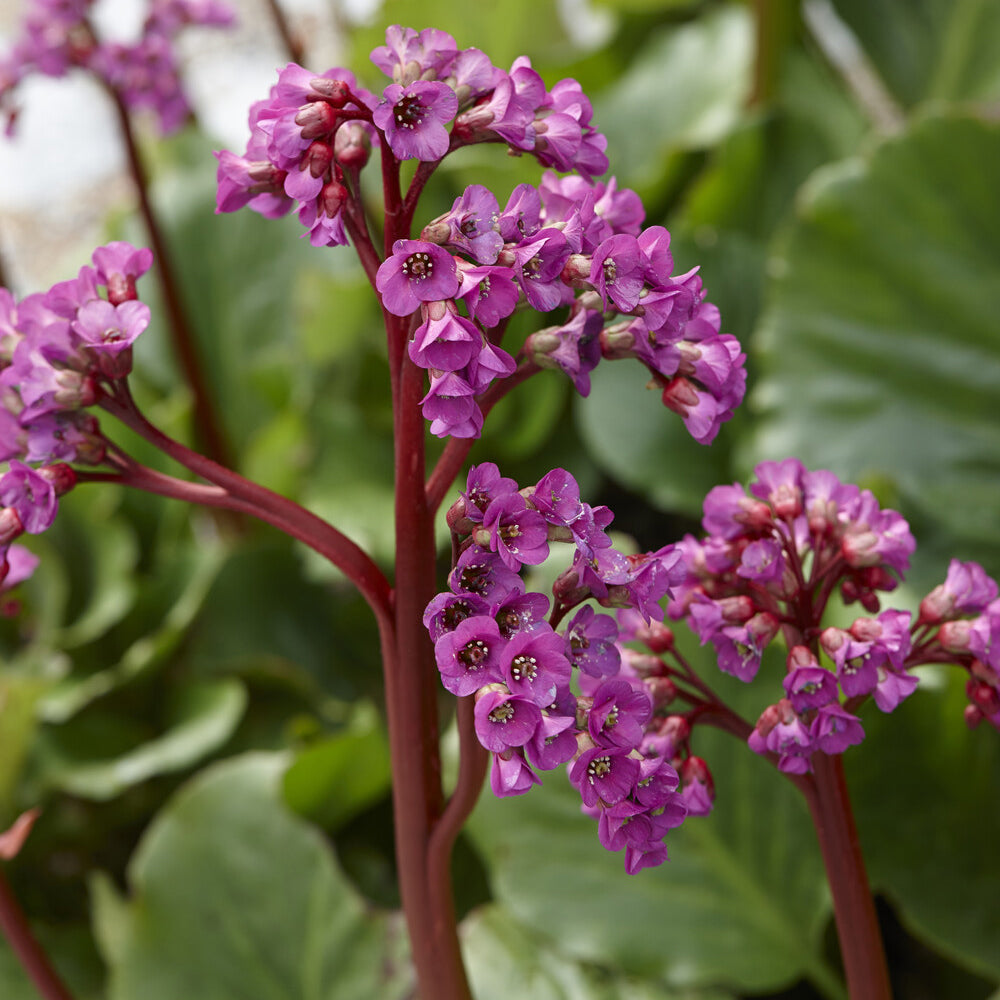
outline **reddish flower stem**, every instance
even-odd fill
[[[391,599],[388,581],[373,560],[356,544],[327,522],[294,502],[243,477],[172,439],[146,420],[135,405],[125,383],[118,383],[114,395],[105,395],[100,402],[101,407],[187,469],[225,491],[229,498],[225,501],[195,484],[188,484],[193,490],[183,499],[251,514],[303,542],[324,556],[351,580],[371,607],[381,625],[391,623]],[[155,481],[153,470],[143,472],[143,487],[153,492],[163,492],[153,487],[166,481],[181,483],[169,476]],[[136,477],[141,467],[134,463],[129,473]]]
[[[817,834],[833,899],[836,923],[850,1000],[891,1000],[892,995],[881,935],[848,793],[841,756],[816,753],[812,756],[814,779],[803,789]]]
[[[174,266],[149,196],[147,175],[141,159],[128,111],[121,97],[114,88],[107,85],[106,89],[113,103],[131,174],[139,201],[139,206],[155,257],[155,269],[160,285],[172,346],[183,375],[192,394],[195,435],[207,454],[221,465],[232,466],[231,451],[208,385],[189,320],[184,307]]]
[[[30,928],[26,916],[12,893],[2,865],[0,865],[0,930],[26,973],[44,1000],[74,1000],[72,995],[55,970]]]

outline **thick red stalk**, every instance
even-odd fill
[[[0,929],[21,965],[44,1000],[74,1000],[71,994],[53,967],[31,930],[25,915],[12,893],[2,866],[0,864]]]
[[[426,1000],[469,1000],[470,995],[461,956],[450,893],[445,896],[431,886],[429,872],[431,836],[442,811],[437,699],[438,681],[431,643],[422,622],[423,611],[435,591],[434,518],[425,498],[424,425],[418,402],[423,394],[423,371],[404,360],[400,372],[395,435],[396,500],[395,655],[384,664],[392,768],[396,848],[401,893],[421,995]]]
[[[192,394],[195,434],[208,455],[222,465],[233,466],[227,439],[207,382],[194,337],[182,299],[179,285],[170,255],[149,196],[148,181],[135,138],[128,110],[117,91],[109,86],[107,90],[114,106],[131,174],[139,201],[139,206],[155,258],[154,268],[159,281],[172,346],[186,383]]]
[[[814,779],[804,791],[817,834],[833,899],[836,923],[850,1000],[891,1000],[892,995],[881,935],[848,793],[841,756],[816,753],[812,756]]]

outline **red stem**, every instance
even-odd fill
[[[373,560],[356,544],[327,522],[289,499],[250,481],[174,440],[148,422],[135,405],[125,384],[119,382],[114,395],[105,395],[100,402],[101,407],[115,416],[139,435],[191,471],[226,491],[230,499],[224,502],[213,502],[211,493],[200,494],[196,502],[252,514],[303,542],[324,556],[351,580],[368,602],[379,621],[391,622],[391,598],[388,581]],[[155,492],[153,476],[161,475],[146,469],[143,487]],[[161,477],[161,481],[182,482],[169,477]],[[133,469],[144,468],[134,463]]]
[[[55,970],[31,930],[25,915],[11,891],[4,869],[0,865],[0,929],[17,958],[41,996],[47,1000],[74,1000],[72,995]]]
[[[850,1000],[891,1000],[892,995],[881,935],[848,793],[841,756],[816,753],[812,757],[814,776],[804,792],[816,830],[833,899],[836,923]]]
[[[137,146],[128,111],[121,97],[114,88],[106,86],[115,110],[142,216],[152,247],[173,349],[192,396],[196,436],[209,456],[222,465],[232,465],[230,449],[205,376],[193,333],[182,300],[179,285],[170,255],[149,196],[147,176]]]

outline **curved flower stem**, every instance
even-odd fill
[[[835,918],[850,1000],[891,1000],[892,995],[881,935],[848,793],[840,756],[815,753],[813,757],[813,780],[803,789],[816,830],[833,899]]]
[[[362,594],[380,622],[391,623],[392,603],[388,581],[373,560],[356,544],[327,522],[294,502],[239,475],[172,439],[146,420],[135,405],[125,382],[116,383],[114,394],[104,396],[100,402],[101,407],[115,416],[139,435],[195,474],[221,488],[229,498],[223,502],[215,493],[205,491],[185,497],[199,503],[251,514],[303,542],[325,557],[346,575]],[[152,477],[163,475],[147,469],[142,475],[152,492],[161,492],[151,486],[157,482],[183,483],[168,476],[155,481]],[[135,463],[129,468],[132,475],[145,468]]]
[[[196,437],[210,457],[222,465],[233,466],[230,448],[203,371],[194,336],[183,304],[178,280],[149,195],[147,175],[140,156],[128,111],[121,97],[113,87],[106,86],[114,107],[145,226],[154,252],[158,277],[174,353],[192,395]]]
[[[51,964],[48,957],[33,934],[23,911],[14,896],[5,875],[4,868],[0,864],[0,930],[28,976],[44,1000],[73,1000],[73,996]]]

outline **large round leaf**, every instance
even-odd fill
[[[596,823],[580,813],[580,797],[559,771],[546,776],[544,785],[519,798],[499,800],[485,792],[470,822],[471,833],[490,864],[495,899],[527,927],[542,934],[557,934],[561,953],[675,987],[725,986],[743,993],[780,988],[807,976],[827,997],[841,996],[842,986],[822,958],[821,933],[829,912],[819,853],[804,804],[787,781],[740,742],[722,733],[699,730],[694,745],[714,770],[718,794],[713,814],[706,819],[691,818],[666,837],[671,859],[661,867],[630,876],[624,872],[621,855],[608,853],[598,842]],[[714,672],[728,703],[744,706],[747,715],[760,713],[762,692]]]
[[[1000,548],[1000,425],[996,416],[1000,386],[1000,282],[996,279],[1000,240],[1000,200],[987,164],[1000,162],[1000,127],[971,117],[941,116],[918,121],[908,132],[879,146],[867,160],[852,160],[818,174],[803,192],[798,218],[774,264],[770,306],[758,330],[762,377],[756,382],[750,402],[762,416],[746,457],[753,461],[797,455],[809,465],[829,467],[851,481],[877,473],[892,476],[905,499],[904,508],[942,523],[974,551]]]
[[[281,776],[287,761],[279,755],[252,755],[223,763],[199,775],[165,807],[143,839],[129,869],[133,898],[124,908],[105,891],[96,895],[99,933],[110,967],[109,1000],[176,1000],[180,997],[210,997],[214,1000],[386,1000],[403,995],[408,987],[406,967],[399,964],[399,932],[387,916],[370,913],[335,864],[332,852],[316,830],[290,814],[281,802]]]
[[[960,670],[940,667],[949,673],[938,689],[936,672],[926,674],[919,690],[887,718],[871,710],[865,720],[866,740],[857,752],[844,756],[872,885],[889,896],[909,928],[962,965],[1000,982],[1000,913],[995,902],[1000,891],[1000,869],[993,834],[1000,826],[1000,734],[986,726],[971,732],[963,725],[962,714],[966,699]]]

